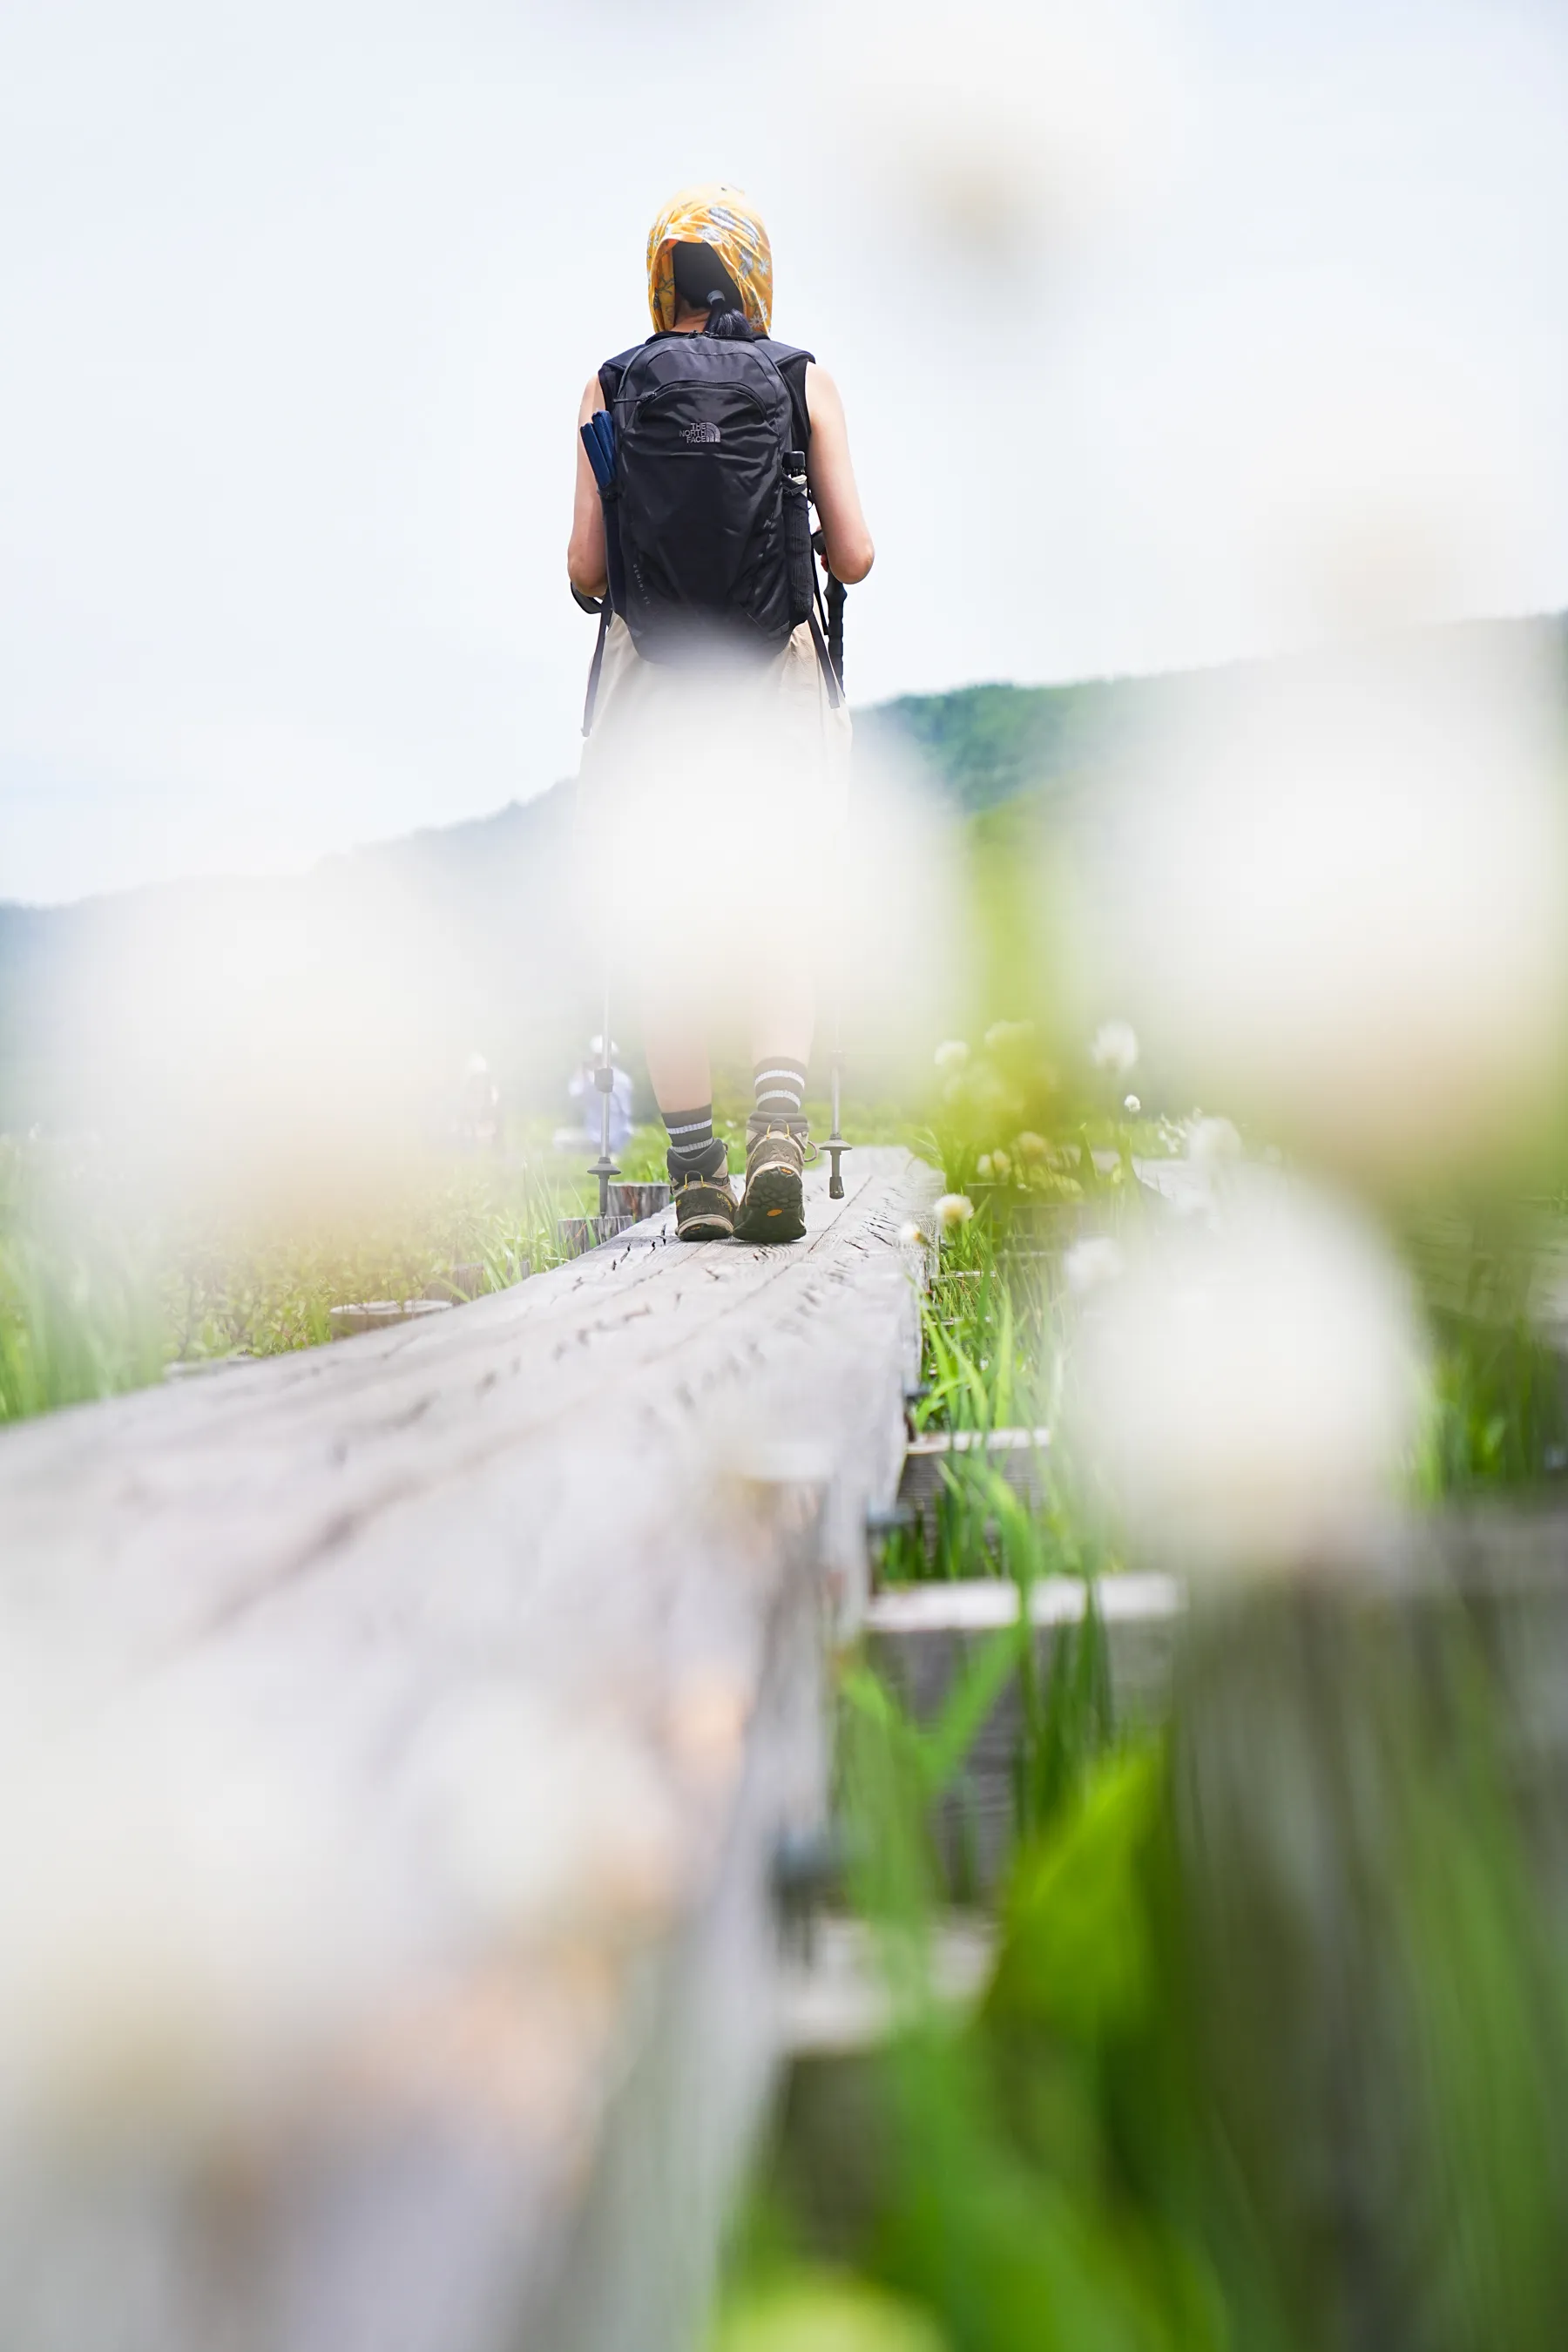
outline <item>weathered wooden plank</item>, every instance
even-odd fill
[[[860,1552],[855,1486],[890,1500],[901,1455],[901,1415],[863,1397],[863,1358],[896,1347],[900,1384],[917,1347],[894,1223],[907,1179],[904,1155],[867,1153],[845,1203],[828,1204],[818,1180],[811,1199],[817,1229],[792,1251],[677,1244],[666,1218],[573,1265],[437,1319],[437,1328],[405,1327],[234,1370],[171,1397],[152,1391],[0,1432],[0,1610],[25,1604],[61,1627],[89,1628],[118,1668],[167,1655],[279,1586],[311,1575],[384,1517],[460,1487],[497,1461],[526,1461],[534,1518],[570,1487],[574,1507],[591,1514],[607,1500],[602,1466],[574,1486],[564,1462],[611,1464],[628,1431],[650,1519],[663,1515],[665,1486],[689,1473],[690,1445],[704,1461],[781,1440],[837,1457],[847,1400],[854,1429],[889,1421],[870,1462],[835,1496],[830,1554],[848,1587]]]
[[[0,2043],[27,2013],[6,1999],[29,1954],[69,1956],[77,1883],[94,1886],[95,1822],[124,1811],[131,1861],[88,1906],[104,1950],[138,1949],[150,1914],[167,1914],[167,1984],[89,1970],[58,2063],[44,2042],[24,2069],[35,2104],[0,2118],[0,2211],[28,2256],[0,2277],[0,2335],[81,2352],[480,2352],[521,2341],[578,2352],[652,2352],[684,2342],[713,2251],[721,2204],[773,2054],[768,1860],[779,1832],[821,1808],[823,1612],[852,1624],[864,1600],[864,1513],[895,1494],[919,1328],[902,1222],[936,1186],[901,1153],[858,1152],[839,1205],[814,1180],[807,1241],[785,1251],[676,1244],[665,1222],[549,1275],[439,1317],[24,1426],[0,1435],[0,1698],[10,1770],[0,1801]],[[168,2061],[114,2108],[115,2065],[183,1974],[185,1947],[216,1953],[216,1993],[174,2002]],[[68,2163],[39,2158],[71,2086],[95,2123]],[[242,1964],[219,1930],[236,1906],[275,1962]],[[135,2161],[80,2157],[114,2141],[110,2113],[131,2114]],[[66,1894],[23,1875],[46,1834]],[[171,2085],[199,2078],[199,2131]],[[209,1870],[210,1823],[239,1822]],[[65,2336],[44,2315],[76,2295]],[[258,2096],[252,2043],[272,2053]]]
[[[918,1510],[925,1510],[947,1489],[942,1472],[948,1466],[958,1472],[970,1463],[1001,1476],[1029,1503],[1037,1503],[1042,1494],[1045,1460],[1051,1436],[1045,1427],[1003,1427],[985,1432],[928,1433],[911,1440],[908,1447],[900,1488],[900,1501]]]
[[[1019,1592],[1012,1580],[997,1578],[959,1582],[934,1582],[883,1591],[873,1598],[864,1622],[868,1655],[921,1721],[933,1717],[981,1645],[997,1632],[1018,1623]],[[1014,1770],[1023,1723],[1016,1683],[1008,1684],[973,1742],[955,1789],[940,1808],[935,1830],[945,1869],[963,1895],[994,1885],[1013,1842]],[[1112,1701],[1118,1720],[1132,1723],[1160,1720],[1170,1706],[1175,1641],[1184,1606],[1181,1586],[1164,1575],[1131,1573],[1101,1579],[1095,1591],[1105,1637]],[[1050,1578],[1037,1583],[1030,1597],[1037,1665],[1043,1678],[1063,1630],[1082,1624],[1087,1590],[1078,1579]]]

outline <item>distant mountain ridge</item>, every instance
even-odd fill
[[[929,779],[966,814],[978,814],[1028,793],[1044,797],[1103,766],[1109,747],[1141,730],[1186,697],[1265,663],[1238,665],[1037,687],[984,683],[937,694],[902,696],[857,714],[857,742],[913,752]],[[1434,633],[1443,640],[1514,646],[1532,637],[1541,640],[1547,662],[1557,670],[1564,709],[1568,711],[1568,614],[1453,623]]]
[[[967,814],[978,814],[1026,792],[1047,788],[1076,769],[1113,713],[1121,719],[1164,681],[1125,679],[1027,688],[1004,683],[982,684],[936,694],[902,696],[856,715],[858,743],[913,753],[930,780]]]
[[[345,938],[374,952],[395,941],[406,972],[428,974],[429,1031],[468,1046],[481,1040],[519,1073],[557,1068],[597,1022],[592,990],[579,987],[585,916],[567,887],[573,784],[568,781],[493,814],[327,857],[305,876],[278,879],[191,881],[143,888],[51,908],[0,903],[0,1130],[43,1119],[90,1123],[111,1055],[115,973],[132,971],[174,938],[184,942],[194,982],[243,956],[247,929],[282,926],[341,956]],[[1104,774],[1109,749],[1221,675],[1212,671],[1039,687],[986,683],[931,695],[906,695],[857,713],[857,742],[866,751],[912,763],[943,801],[984,829],[1012,803],[1026,826]],[[1568,628],[1557,620],[1462,625],[1508,639],[1521,631],[1543,632],[1564,673],[1563,709],[1568,710]]]

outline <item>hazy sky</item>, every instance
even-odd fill
[[[1568,604],[1568,11],[1497,0],[1116,0],[931,7],[862,0],[804,10],[480,0],[5,0],[0,10],[0,897],[55,899],[180,872],[268,870],[527,796],[572,767],[592,632],[563,587],[574,402],[592,366],[647,330],[642,257],[648,219],[674,184],[719,174],[749,187],[773,228],[781,335],[816,348],[843,384],[879,563],[849,606],[851,689],[858,699],[996,677],[1037,680],[1177,665],[1276,643],[1380,597],[1459,612]]]

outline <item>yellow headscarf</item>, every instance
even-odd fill
[[[681,191],[662,209],[650,233],[647,248],[649,305],[656,330],[666,332],[674,327],[677,309],[673,254],[676,245],[700,243],[714,248],[740,291],[746,318],[764,336],[770,330],[773,296],[773,271],[770,241],[762,220],[742,191],[723,184],[708,184]]]

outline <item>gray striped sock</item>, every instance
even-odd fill
[[[798,1120],[802,1118],[806,1071],[805,1066],[785,1056],[771,1056],[754,1066],[754,1119],[779,1121]]]
[[[668,1163],[672,1177],[685,1175],[714,1176],[727,1165],[727,1150],[721,1139],[715,1137],[712,1121],[712,1103],[690,1110],[661,1112],[669,1138]]]

